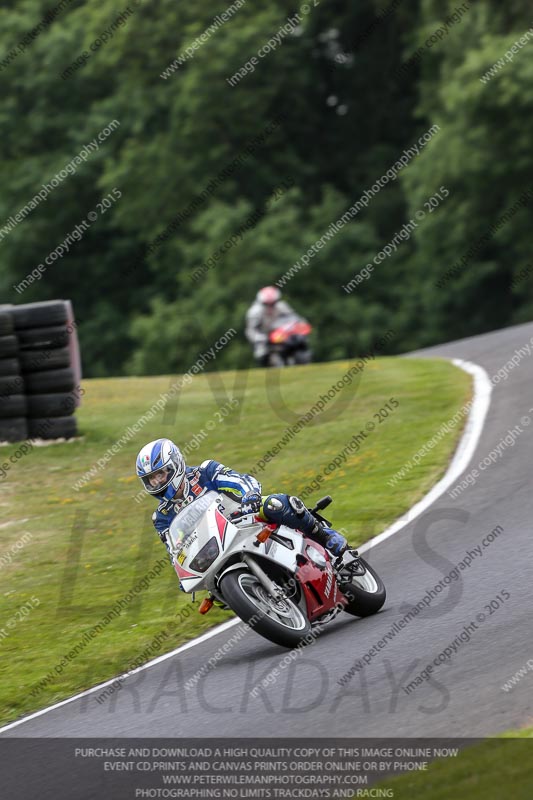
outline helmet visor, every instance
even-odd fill
[[[147,491],[152,494],[160,492],[168,486],[176,470],[170,466],[166,466],[142,476],[141,479]]]

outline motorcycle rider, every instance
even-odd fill
[[[224,495],[239,504],[241,514],[254,514],[267,523],[284,524],[303,533],[321,544],[336,558],[340,558],[346,552],[350,552],[345,538],[340,533],[319,523],[299,498],[285,494],[261,495],[261,485],[253,476],[239,473],[214,460],[206,460],[199,466],[186,466],[182,453],[172,441],[166,438],[160,438],[145,445],[138,454],[136,462],[136,472],[147,493],[157,498],[160,502],[152,517],[153,524],[160,538],[170,552],[167,537],[170,524],[182,507],[190,503],[206,491],[213,490]]]
[[[294,320],[304,319],[294,311],[289,304],[282,300],[280,290],[275,286],[268,286],[263,288],[258,292],[254,302],[246,314],[246,326],[245,333],[247,338],[254,347],[254,355],[260,366],[268,366],[269,354],[269,349],[268,345],[270,332],[284,323]]]

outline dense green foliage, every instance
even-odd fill
[[[217,367],[245,366],[251,358],[242,330],[245,310],[260,286],[280,279],[310,246],[434,124],[440,128],[430,141],[286,286],[285,297],[314,323],[316,357],[321,360],[350,357],[365,350],[389,327],[398,332],[387,352],[395,352],[531,318],[530,218],[533,200],[522,205],[490,235],[479,241],[533,184],[533,150],[530,145],[530,122],[533,109],[533,37],[483,83],[481,78],[531,26],[530,4],[523,0],[471,2],[452,18],[458,0],[420,0],[409,2],[311,0],[300,24],[233,87],[226,82],[297,12],[300,5],[276,0],[248,0],[166,79],[160,76],[230,4],[139,0],[122,9],[112,2],[8,0],[0,11],[0,65],[3,192],[0,197],[0,301],[9,303],[69,296],[77,312],[86,375],[143,374],[185,370],[232,325],[240,332],[217,358]],[[114,119],[121,124],[12,231],[2,226]],[[443,186],[450,192],[404,241],[350,295],[342,289]],[[116,186],[122,195],[67,252],[21,293],[14,290]],[[246,231],[197,282],[192,275],[246,224]],[[59,9],[53,22],[20,49],[18,44],[51,8]],[[193,203],[196,208],[164,240],[154,240]],[[102,46],[90,48],[124,11],[125,17]],[[438,281],[465,256],[466,263],[438,287]],[[65,72],[85,50],[89,55],[65,77]],[[236,159],[240,162],[219,181],[216,177]]]

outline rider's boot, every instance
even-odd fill
[[[312,530],[308,534],[309,536],[327,549],[331,554],[337,558],[343,555],[348,546],[345,537],[337,531],[331,528],[326,527],[316,522]]]
[[[351,548],[344,536],[334,529],[316,523],[316,528],[308,535],[324,546],[334,557],[334,567],[338,570],[346,569],[351,567],[358,568],[359,562],[358,552],[355,548]]]
[[[307,509],[301,499],[293,496],[283,495],[270,495],[264,500],[262,513],[266,521],[282,524],[286,524],[290,527],[296,528],[326,548],[337,561],[349,549],[345,537],[337,531],[318,522],[311,512]]]

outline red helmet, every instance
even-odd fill
[[[276,304],[281,298],[281,293],[279,289],[275,286],[268,286],[263,288],[258,292],[257,297],[257,301],[265,305],[271,306]]]

